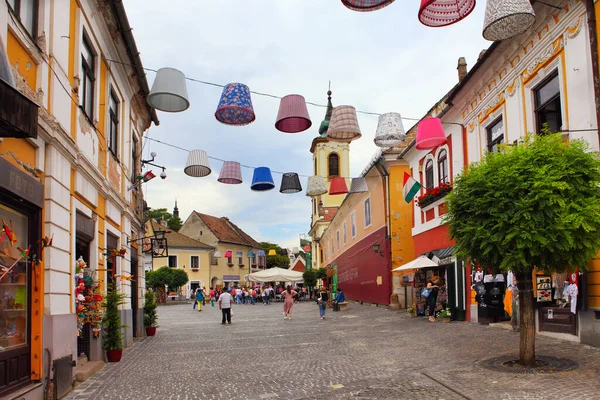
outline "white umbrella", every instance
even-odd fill
[[[299,282],[303,281],[303,273],[286,269],[278,268],[272,268],[257,272],[247,275],[249,281],[254,282]]]
[[[419,269],[429,267],[435,267],[439,265],[425,256],[421,256],[410,262],[392,270],[392,272],[402,271],[414,269]]]

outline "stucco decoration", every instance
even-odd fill
[[[562,50],[564,46],[564,41],[562,37],[555,41],[544,51],[533,60],[526,69],[523,73],[523,77],[524,81],[529,80],[537,69],[543,64]]]
[[[572,39],[576,37],[581,31],[581,29],[583,25],[583,19],[585,16],[585,14],[581,14],[577,22],[574,26],[566,28],[566,32],[567,38]]]

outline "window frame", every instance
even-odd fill
[[[434,164],[434,160],[432,158],[428,158],[425,160],[424,167],[424,176],[425,184],[424,186],[426,190],[430,190],[434,188],[435,180]],[[431,180],[427,179],[430,171],[431,176]]]
[[[86,48],[89,54],[93,65],[89,65],[82,52],[80,52],[82,65],[81,66],[83,75],[81,79],[82,91],[80,108],[91,123],[93,122],[94,112],[95,81],[95,73],[96,55],[86,33],[84,30],[82,37],[81,45]],[[88,97],[88,78],[91,86],[90,91],[91,104],[87,105]]]
[[[340,232],[339,228],[336,232],[336,240],[337,250],[340,250]]]
[[[131,158],[132,156],[131,164],[131,183],[136,183],[138,174],[137,173],[138,157],[137,153],[139,144],[137,139],[136,136],[135,131],[132,131],[131,152]]]
[[[39,0],[13,0],[14,4],[14,8],[10,0],[7,3],[8,7],[18,19],[20,23],[25,29],[25,30],[32,40],[37,43],[37,35],[39,27]],[[22,4],[30,2],[32,6],[32,21],[31,32],[29,28],[22,18]]]
[[[449,173],[449,169],[448,152],[444,147],[438,154],[437,162],[438,170],[438,184],[450,183]]]
[[[331,256],[333,257],[335,254],[334,243],[334,239],[335,238],[331,237],[331,244],[330,242],[331,246],[330,248],[331,250]]]
[[[176,255],[168,255],[168,264],[169,268],[174,268],[174,269],[178,268],[178,256]],[[174,258],[175,262],[175,266],[172,266],[171,263],[172,258]]]
[[[356,211],[354,211],[350,214],[351,226],[351,234],[352,238],[355,238],[357,234],[356,223]]]
[[[372,223],[371,204],[370,197],[368,197],[364,200],[363,205],[363,210],[364,222],[365,228],[369,227],[373,224]]]
[[[107,137],[108,145],[108,149],[114,157],[118,159],[118,147],[119,115],[120,103],[115,91],[111,86],[109,93],[108,111],[109,121],[108,133]],[[113,111],[113,102],[116,109]]]
[[[342,226],[343,236],[343,244],[345,245],[347,242],[347,224],[345,220],[344,221]]]
[[[190,255],[190,268],[193,269],[200,269],[200,256],[196,255]],[[193,261],[195,258],[197,261],[197,265],[195,268]]]
[[[501,124],[504,129],[504,123],[502,115],[501,115],[492,122],[486,127],[487,147],[487,152],[494,152],[492,147],[496,146],[496,150],[499,145],[504,143],[504,138],[505,134],[504,133],[496,139],[492,140],[492,129]]]
[[[327,159],[327,169],[328,177],[329,179],[340,176],[340,157],[338,153],[334,152],[328,154]],[[332,174],[332,165],[331,161],[334,157],[336,161],[335,170],[336,168],[336,174]]]
[[[557,132],[559,132],[563,123],[562,112],[561,89],[561,81],[558,69],[557,69],[547,74],[548,75],[532,89],[533,95],[534,113],[535,119],[536,133],[541,135],[542,124],[540,121],[540,113],[547,107],[553,103],[557,103],[558,112],[557,113],[559,125],[557,128]],[[538,95],[541,89],[550,83],[553,79],[557,79],[558,83],[558,94],[556,94],[545,102],[541,104],[538,104]]]

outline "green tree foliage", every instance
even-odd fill
[[[325,268],[320,268],[316,271],[316,275],[317,279],[319,279],[323,280],[327,279],[327,269]]]
[[[177,231],[180,229],[183,223],[181,219],[177,216],[172,215],[166,208],[160,208],[156,209],[151,209],[148,215],[150,219],[155,219],[156,221],[165,220],[167,223],[168,228]]]
[[[154,289],[159,293],[159,302],[162,302],[166,298],[165,287],[167,287],[172,291],[178,291],[179,288],[187,283],[189,279],[187,273],[180,269],[171,268],[167,266],[164,266],[154,271],[146,272],[146,287]]]
[[[185,271],[181,269],[171,269],[172,272],[171,277],[170,283],[167,285],[172,289],[174,289],[174,291],[178,291],[179,288],[183,286],[187,283],[189,279],[186,271]]]
[[[125,295],[115,290],[110,290],[103,299],[104,315],[102,320],[102,324],[104,332],[102,339],[104,343],[102,343],[104,350],[118,350],[123,348],[123,339],[121,329],[126,326],[121,324],[120,312],[119,308],[125,301]],[[113,282],[112,287],[116,287],[116,283]]]
[[[151,290],[147,290],[145,294],[145,300],[143,309],[144,313],[144,327],[156,327],[157,321],[157,305],[155,299],[155,293]]]
[[[317,278],[316,273],[314,270],[307,270],[303,273],[304,285],[304,286],[308,288],[312,288],[316,286],[317,282]]]
[[[526,137],[521,144],[514,146],[503,146],[498,153],[488,153],[480,163],[473,164],[455,180],[453,192],[448,195],[448,213],[444,216],[451,235],[456,239],[457,255],[470,258],[475,264],[501,271],[514,270],[518,282],[521,324],[520,363],[532,366],[535,362],[535,331],[531,272],[535,267],[546,272],[585,269],[588,261],[597,254],[600,247],[600,161],[597,153],[590,152],[587,143],[582,141],[564,142],[559,134]]]
[[[266,268],[268,269],[276,267],[284,269],[288,269],[290,262],[289,257],[280,254],[282,249],[279,245],[268,242],[259,242],[267,255],[266,260]],[[268,253],[270,249],[275,249],[277,255],[273,256],[269,256]]]

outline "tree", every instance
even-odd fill
[[[315,271],[311,270],[306,270],[303,274],[304,283],[305,287],[310,289],[311,288],[315,287],[317,282],[317,277]]]
[[[166,220],[168,228],[177,231],[180,229],[183,223],[179,216],[175,216],[169,212],[168,212],[166,208],[160,208],[156,209],[151,209],[148,214],[149,218],[154,219],[157,221]]]
[[[146,272],[146,284],[147,288],[152,288],[158,292],[159,296],[158,295],[159,302],[166,302],[166,295],[165,288],[168,287],[176,290],[188,281],[188,277],[186,272],[182,270],[178,270],[167,266],[164,266],[154,271]]]
[[[122,328],[125,326],[121,324],[120,310],[120,306],[125,303],[125,295],[119,292],[115,289],[108,292],[104,298],[102,306],[104,307],[104,315],[102,320],[102,324],[104,332],[102,339],[102,343],[103,349],[109,351],[123,349],[122,339],[123,341]],[[116,287],[116,283],[112,282],[112,288]]]
[[[319,279],[323,280],[327,279],[327,269],[325,268],[319,268],[316,272],[316,278]]]
[[[153,291],[147,290],[145,294],[145,300],[143,310],[144,314],[143,318],[145,327],[156,327],[157,321],[157,310],[156,312],[157,305],[155,299],[155,295]]]
[[[597,254],[600,247],[600,161],[597,153],[591,153],[586,142],[577,140],[565,143],[558,134],[525,137],[519,145],[502,147],[498,153],[487,153],[482,162],[473,164],[455,180],[453,192],[447,196],[448,212],[445,217],[451,235],[456,241],[457,255],[470,258],[476,264],[502,271],[513,270],[518,281],[520,312],[520,364],[530,366],[535,365],[535,328],[532,273],[534,268],[548,272],[562,272],[578,268],[584,270],[588,261]]]
[[[276,267],[284,269],[288,269],[290,264],[290,260],[288,256],[281,255],[281,248],[279,245],[273,244],[269,242],[259,242],[267,254],[266,261],[266,268],[268,269]],[[272,249],[276,250],[276,255],[273,256],[269,256],[268,253]]]
[[[171,269],[171,279],[168,285],[171,289],[175,289],[172,291],[178,292],[179,288],[187,283],[189,279],[186,271],[185,271],[181,269]]]

